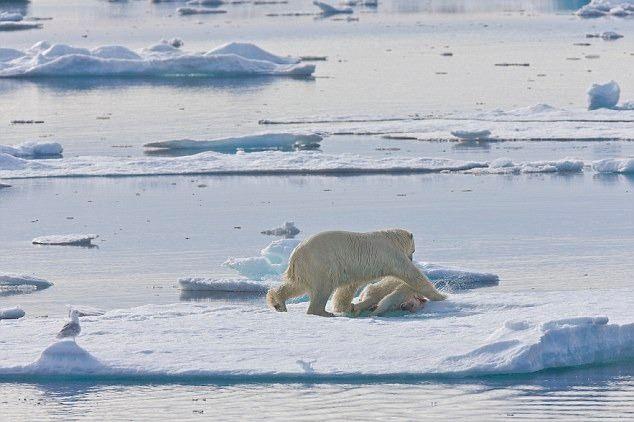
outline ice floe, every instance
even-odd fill
[[[624,158],[620,159],[605,159],[596,161],[592,163],[593,169],[599,173],[609,173],[630,174],[634,174],[634,158]]]
[[[550,291],[547,295],[534,295],[529,291],[515,292],[491,291],[484,295],[475,291],[451,296],[446,301],[428,303],[423,311],[413,314],[397,313],[378,318],[321,318],[305,314],[307,303],[290,304],[288,314],[267,310],[263,301],[219,304],[183,303],[112,310],[100,316],[82,318],[83,332],[79,345],[66,341],[50,344],[64,318],[24,319],[18,324],[3,324],[0,354],[0,379],[29,376],[41,379],[57,374],[98,379],[102,377],[122,377],[141,381],[159,377],[175,381],[193,379],[280,380],[388,380],[392,377],[415,379],[529,373],[548,369],[631,361],[634,357],[634,293],[631,289]],[[310,372],[297,361],[312,362]]]
[[[224,14],[228,12],[225,10],[208,8],[194,7],[182,7],[177,9],[177,14],[184,16],[193,15],[216,14]]]
[[[274,282],[260,280],[256,281],[244,279],[224,279],[197,277],[187,277],[178,279],[180,289],[186,291],[208,291],[223,292],[246,293],[258,293],[263,294],[267,292],[269,288],[278,284]]]
[[[0,22],[18,22],[23,20],[24,16],[20,13],[14,12],[0,11]]]
[[[66,235],[53,235],[37,237],[32,240],[32,244],[43,245],[50,245],[73,246],[82,246],[86,247],[93,246],[91,242],[99,236],[95,234],[68,234]]]
[[[573,158],[568,158],[557,160],[534,161],[515,163],[511,160],[507,158],[498,158],[490,163],[489,167],[470,170],[469,172],[477,174],[508,174],[531,173],[572,173],[581,172],[585,165],[584,161]]]
[[[161,149],[166,150],[185,150],[200,151],[209,150],[214,151],[235,150],[239,149],[247,151],[274,149],[282,149],[305,148],[318,146],[323,139],[321,135],[310,133],[264,133],[253,135],[215,139],[207,141],[183,140],[162,141],[145,144],[144,147]]]
[[[54,284],[44,279],[28,275],[20,274],[4,274],[0,274],[0,288],[24,287],[22,286],[30,287],[36,290],[42,290],[52,286]]]
[[[188,76],[196,75],[209,76],[293,76],[304,77],[309,76],[315,71],[315,65],[299,63],[299,59],[277,56],[267,52],[252,44],[232,43],[205,53],[197,53],[185,52],[178,48],[166,43],[159,43],[135,53],[123,46],[109,46],[97,47],[91,50],[60,44],[50,44],[46,42],[39,42],[16,57],[15,50],[7,51],[0,55],[0,77],[77,76]]]
[[[608,15],[620,17],[626,17],[634,14],[634,2],[631,0],[592,0],[586,5],[585,5],[575,12],[576,15],[583,18],[596,18],[606,16]]]
[[[325,2],[314,0],[313,4],[318,7],[323,15],[347,14],[352,14],[354,9],[347,7],[339,8]]]
[[[452,135],[460,139],[467,140],[486,140],[490,139],[491,131],[487,129],[481,130],[457,130],[451,131]]]
[[[63,151],[61,144],[54,142],[34,141],[31,141],[11,146],[0,145],[0,154],[7,154],[16,157],[30,157],[34,158],[38,157],[57,156],[61,155]]]
[[[618,103],[620,95],[620,87],[615,81],[611,81],[604,84],[594,84],[587,90],[588,106],[589,111],[601,108],[613,109]]]
[[[193,155],[181,157],[147,157],[129,158],[98,156],[94,157],[75,157],[58,160],[26,160],[0,153],[0,178],[7,179],[20,178],[114,176],[169,175],[215,174],[220,175],[336,174],[436,173],[446,171],[459,171],[488,166],[486,162],[463,161],[444,158],[404,157],[389,156],[379,158],[354,154],[326,154],[316,151],[302,151],[292,152],[270,151],[248,153],[226,154],[208,151]]]
[[[12,308],[8,308],[0,309],[0,320],[7,319],[19,319],[25,316],[25,311],[19,307],[14,307]]]
[[[292,238],[299,234],[300,230],[295,226],[294,222],[285,222],[282,226],[273,229],[269,229],[261,231],[261,234],[276,236],[282,236],[286,238]]]
[[[281,239],[271,242],[268,246],[261,250],[259,256],[239,258],[233,257],[226,260],[223,265],[233,269],[250,280],[262,280],[279,279],[288,266],[288,261],[292,252],[301,241],[297,239]],[[478,272],[456,268],[451,268],[424,262],[416,262],[417,266],[438,286],[443,289],[453,291],[492,286],[499,284],[499,278],[496,274]]]

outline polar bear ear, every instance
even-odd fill
[[[408,231],[409,238],[413,240],[413,233],[409,232]]]

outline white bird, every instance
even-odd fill
[[[71,338],[75,341],[75,337],[79,335],[81,331],[81,328],[79,322],[79,312],[74,309],[70,309],[69,314],[70,319],[63,327],[59,332],[56,337],[60,339]]]

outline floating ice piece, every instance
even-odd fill
[[[7,319],[19,319],[25,316],[25,311],[22,309],[18,307],[14,307],[12,308],[8,308],[0,309],[0,320]]]
[[[206,53],[187,53],[167,43],[160,43],[135,53],[122,46],[114,46],[98,47],[92,50],[61,44],[51,45],[45,42],[41,42],[24,51],[18,58],[14,51],[6,52],[0,56],[0,77],[79,76],[208,76],[228,77],[241,76],[289,76],[306,77],[312,75],[316,66],[312,64],[299,63],[299,59],[273,55],[252,44],[232,43]]]
[[[0,13],[0,22],[18,22],[23,20],[23,15],[19,13],[15,13],[3,11],[1,12]]]
[[[11,185],[0,183],[0,189],[4,188],[8,188],[12,186]]]
[[[303,174],[377,174],[410,173],[437,173],[445,171],[460,171],[487,166],[485,162],[462,161],[444,158],[400,157],[396,156],[380,157],[363,156],[355,154],[326,154],[316,151],[302,151],[292,152],[270,151],[248,153],[226,154],[208,151],[193,155],[181,157],[153,157],[127,158],[102,156],[96,157],[76,157],[59,160],[26,160],[0,153],[0,178],[7,179],[16,178],[110,176],[171,175],[211,174],[224,175]]]
[[[594,84],[587,90],[588,110],[593,110],[603,108],[612,109],[617,105],[620,95],[620,87],[614,80],[604,84]]]
[[[186,16],[190,15],[213,14],[224,14],[228,11],[220,9],[205,8],[193,7],[181,7],[176,10],[179,15]]]
[[[62,154],[64,148],[58,143],[54,142],[32,141],[28,141],[17,145],[11,146],[0,145],[0,154],[7,154],[16,157],[31,157],[35,158],[37,157],[58,156]]]
[[[8,288],[25,287],[29,287],[35,290],[42,290],[51,287],[53,283],[43,279],[28,275],[10,274],[0,274],[0,289]]]
[[[171,150],[184,150],[201,151],[210,150],[214,151],[233,150],[239,149],[248,150],[287,149],[313,147],[319,145],[323,138],[317,134],[283,133],[266,133],[260,134],[216,139],[207,141],[183,140],[162,141],[145,144],[144,147]]]
[[[295,226],[294,222],[285,222],[283,226],[273,229],[265,230],[261,232],[261,234],[277,236],[282,236],[286,238],[292,238],[299,234],[300,230]]]
[[[38,29],[43,27],[40,23],[35,22],[17,21],[19,22],[11,21],[0,21],[0,31],[13,31],[33,29]]]
[[[592,163],[593,169],[599,173],[609,173],[630,174],[634,174],[634,158],[623,158],[619,159],[605,159],[596,161]]]
[[[68,234],[66,235],[55,235],[43,236],[35,238],[32,241],[33,244],[42,245],[49,245],[72,246],[93,246],[91,242],[92,240],[97,238],[99,236],[95,234]]]
[[[213,6],[219,6],[227,3],[223,0],[191,0],[187,2],[187,5],[194,5]]]
[[[197,277],[195,278],[180,278],[178,282],[181,290],[188,291],[206,291],[225,292],[248,293],[266,293],[269,288],[277,284],[264,281],[254,281],[242,279],[224,279],[202,278]]]
[[[613,16],[624,17],[634,14],[634,3],[630,0],[592,0],[592,1],[575,12],[576,15],[583,18],[595,18],[605,16],[609,14]]]
[[[486,129],[482,130],[459,130],[451,131],[451,134],[456,137],[465,140],[485,140],[490,139],[491,131]]]
[[[612,31],[606,31],[601,34],[601,38],[605,40],[614,40],[618,39],[623,38],[623,35],[617,33]]]
[[[342,8],[338,8],[327,3],[315,0],[313,3],[316,6],[321,10],[323,15],[347,14],[353,14],[353,9],[349,7]]]

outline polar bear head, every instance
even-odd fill
[[[285,302],[280,296],[276,288],[271,288],[267,293],[266,297],[269,307],[279,312],[286,312],[287,310]]]
[[[404,252],[409,258],[411,260],[413,259],[413,255],[415,251],[415,244],[412,232],[402,229],[388,229],[378,232],[385,236],[396,245],[396,247]]]

